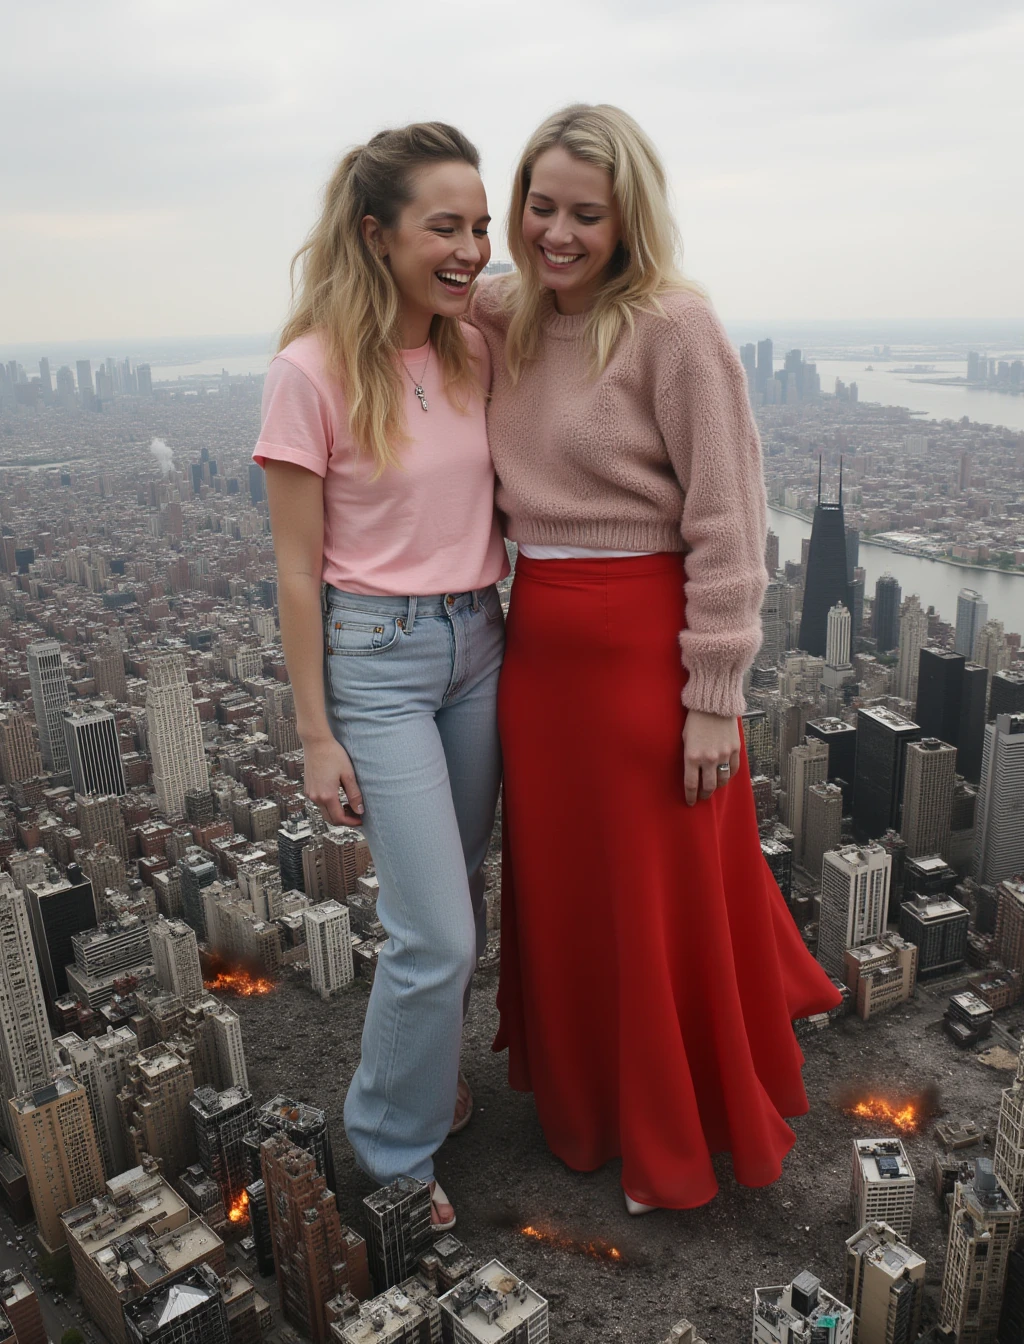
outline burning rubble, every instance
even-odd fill
[[[264,976],[241,964],[233,965],[218,959],[210,959],[204,977],[204,988],[213,993],[247,997],[268,994],[276,988],[277,982]]]

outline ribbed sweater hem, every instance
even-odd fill
[[[512,542],[542,545],[558,545],[620,550],[679,552],[686,550],[678,524],[651,521],[601,520],[577,521],[542,519],[508,520],[506,535]]]

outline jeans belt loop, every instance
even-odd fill
[[[472,610],[475,612],[479,611],[480,607],[480,589],[472,589]]]
[[[408,600],[408,607],[406,623],[406,633],[411,634],[414,627],[417,604],[417,600],[416,596],[410,596]]]

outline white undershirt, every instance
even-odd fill
[[[633,551],[554,545],[544,545],[529,543],[518,543],[518,552],[530,560],[589,558],[628,558],[656,553],[649,551]]]

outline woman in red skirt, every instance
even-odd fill
[[[591,1170],[620,1155],[627,1207],[633,1213],[701,1205],[717,1193],[711,1153],[730,1151],[736,1180],[755,1187],[775,1181],[795,1136],[783,1118],[808,1110],[791,1019],[837,1005],[840,995],[804,945],[762,855],[740,729],[743,675],[760,645],[766,515],[760,446],[739,361],[705,297],[675,270],[675,234],[659,158],[645,135],[625,113],[605,105],[571,107],[547,120],[530,140],[516,173],[509,240],[519,273],[480,288],[472,315],[490,345],[494,374],[488,427],[508,536],[520,545],[498,704],[505,770],[499,1050],[508,1047],[511,1086],[532,1091],[548,1144],[572,1169]]]

